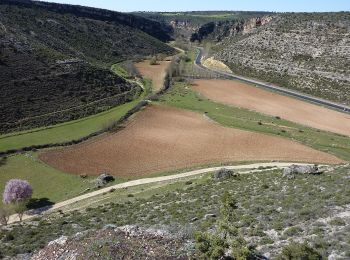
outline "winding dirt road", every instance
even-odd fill
[[[140,185],[156,183],[169,181],[203,174],[207,173],[214,172],[222,168],[239,171],[246,170],[250,170],[244,172],[244,174],[258,172],[267,170],[259,170],[258,167],[269,167],[269,170],[276,169],[282,169],[296,163],[284,162],[272,162],[270,163],[258,163],[243,165],[213,167],[190,171],[178,174],[171,175],[158,177],[140,179],[126,182],[107,187],[96,191],[92,192],[64,201],[55,204],[51,207],[48,207],[35,210],[29,212],[23,216],[23,220],[28,220],[36,216],[43,214],[47,214],[52,212],[58,209],[68,206],[86,199],[97,196],[110,191],[112,189],[121,189]],[[9,224],[20,221],[19,220],[17,215],[12,215],[9,220]],[[300,165],[310,165],[308,164],[297,164]]]

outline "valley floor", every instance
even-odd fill
[[[103,172],[107,172],[115,176],[124,177],[131,177],[140,176],[157,172],[164,172],[193,166],[213,163],[239,161],[265,161],[270,160],[323,163],[330,164],[343,163],[338,158],[285,139],[241,130],[223,127],[209,120],[203,114],[157,105],[150,105],[134,117],[124,129],[116,133],[68,148],[56,149],[42,153],[39,158],[47,164],[62,171],[77,174],[98,175]]]

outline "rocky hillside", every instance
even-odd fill
[[[225,62],[235,73],[274,83],[292,89],[349,105],[350,99],[350,13],[346,12],[339,13],[290,13],[277,15],[268,23],[243,35],[235,35],[233,26],[230,33],[225,35],[231,35],[216,47],[216,53],[215,58]]]
[[[270,15],[266,15],[264,16],[259,16],[251,18],[244,19],[213,22],[208,23],[201,26],[196,32],[192,34],[190,39],[193,43],[193,41],[197,41],[201,42],[203,39],[214,41],[221,41],[227,37],[231,37],[240,34],[244,34],[249,33],[253,30],[261,26],[270,22],[274,17]]]
[[[306,242],[320,253],[323,258],[291,258],[299,259],[349,259],[350,255],[350,198],[349,194],[350,164],[323,168],[294,166],[284,171],[267,169],[255,174],[241,174],[224,169],[195,178],[185,179],[172,183],[162,183],[131,187],[127,189],[115,189],[88,200],[69,205],[54,213],[41,215],[24,222],[0,227],[0,258],[15,257],[22,259],[67,259],[76,252],[83,259],[109,259],[122,254],[124,258],[111,259],[176,259],[176,256],[190,256],[210,248],[209,242],[205,247],[205,236],[198,240],[197,231],[219,235],[213,237],[215,246],[223,245],[218,227],[226,218],[228,213],[233,237],[244,238],[249,248],[255,248],[256,252],[272,259],[291,259],[289,258],[276,258],[291,241]],[[221,259],[206,257],[193,257],[189,259]]]
[[[197,34],[199,30],[201,31],[205,30],[208,26],[208,24],[217,23],[225,23],[231,21],[244,21],[251,18],[261,17],[270,13],[264,12],[224,11],[193,11],[191,12],[139,12],[135,14],[142,16],[155,21],[158,21],[164,24],[170,25],[173,29],[175,38],[181,38],[190,39],[193,34]]]
[[[171,39],[168,33],[170,29],[156,22],[126,14],[90,8],[28,1],[9,1],[5,0],[0,2],[0,89],[2,93],[0,100],[0,133],[29,128],[48,125],[73,119],[96,113],[131,100],[140,93],[140,88],[132,85],[110,71],[111,64],[128,59],[133,59],[157,53],[173,54],[174,50],[159,40]]]

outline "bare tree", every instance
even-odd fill
[[[8,207],[2,206],[4,207],[0,207],[0,224],[3,225],[7,225],[9,220],[9,218],[11,214],[11,212]]]

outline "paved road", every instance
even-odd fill
[[[268,89],[286,95],[294,97],[314,103],[320,105],[340,111],[346,113],[350,113],[350,107],[340,104],[339,104],[319,98],[308,95],[295,91],[276,86],[263,82],[255,80],[225,72],[214,70],[203,66],[201,62],[203,55],[203,48],[198,47],[198,52],[197,56],[195,60],[195,65],[203,69],[211,71],[224,76],[226,78],[232,79],[236,79]]]
[[[277,162],[273,162],[269,163],[257,163],[245,165],[226,166],[214,167],[196,170],[191,171],[178,174],[171,175],[158,177],[140,179],[122,183],[111,186],[88,193],[65,201],[54,204],[53,206],[39,209],[29,212],[23,216],[23,220],[27,220],[41,214],[46,214],[58,209],[68,206],[80,201],[108,192],[112,189],[121,189],[141,185],[162,182],[179,179],[216,171],[223,168],[239,171],[246,170],[250,170],[245,173],[252,173],[258,171],[260,171],[259,167],[272,167],[276,169],[281,169],[289,166],[296,163],[292,163],[286,162],[287,163]],[[13,223],[19,221],[18,216],[13,214],[10,218],[9,223]],[[299,163],[297,165],[309,165],[307,164]]]

